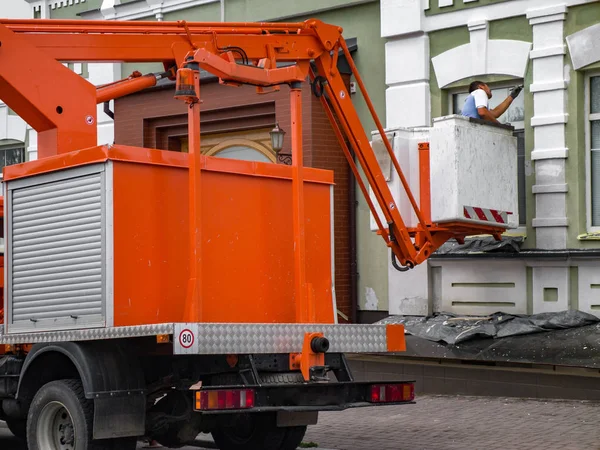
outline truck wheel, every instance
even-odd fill
[[[116,449],[131,450],[135,449],[136,443],[136,438],[101,440],[96,441],[92,440],[94,406],[93,401],[85,398],[83,387],[80,380],[61,380],[51,382],[43,386],[36,394],[30,407],[27,422],[27,440],[29,450],[112,450]]]
[[[22,439],[26,439],[26,426],[27,422],[26,419],[8,419],[7,417],[6,422],[7,426],[11,433],[16,437]]]
[[[222,420],[212,434],[216,444],[220,450],[295,450],[301,442],[306,431],[306,426],[279,428],[276,425],[275,414],[242,414]]]

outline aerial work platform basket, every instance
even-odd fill
[[[515,228],[519,224],[518,207],[518,165],[517,140],[510,126],[489,124],[459,116],[448,116],[434,119],[432,127],[387,129],[385,134],[393,141],[394,153],[404,168],[411,189],[415,194],[423,212],[430,217],[431,223],[437,224],[456,223],[497,227],[501,229]],[[373,133],[372,144],[384,173],[389,173],[388,183],[402,215],[407,218],[407,227],[416,227],[418,222],[398,177],[389,170],[387,154],[382,145],[379,133]],[[372,214],[371,229],[377,230],[376,223]]]

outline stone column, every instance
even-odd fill
[[[428,35],[422,29],[424,14],[424,6],[421,0],[381,0],[381,27],[382,37],[388,38],[385,48],[386,56],[386,128],[429,126],[431,122],[430,83],[430,51]],[[428,286],[428,270],[426,262],[406,273],[397,272],[388,261],[389,314],[426,315],[430,312]]]
[[[536,185],[532,187],[536,198],[536,208],[532,226],[536,229],[536,247],[543,249],[564,249],[567,245],[567,234],[568,220],[566,210],[566,195],[568,188],[566,180],[566,159],[569,153],[566,144],[566,124],[569,118],[567,106],[565,71],[565,60],[566,48],[564,38],[564,25],[567,9],[564,3],[528,11],[527,16],[533,28],[534,40],[530,57],[533,62],[533,84],[529,87],[534,96],[534,115],[530,121],[534,131],[535,142],[531,157],[535,165]],[[533,313],[561,311],[569,309],[569,268],[562,262],[536,261],[529,264],[532,268],[533,282]]]
[[[567,10],[565,4],[527,11],[527,16],[533,28],[534,40],[530,57],[533,62],[533,83],[529,88],[534,94],[534,115],[531,120],[531,124],[534,129],[535,144],[531,157],[535,164],[536,185],[532,188],[536,198],[536,209],[533,226],[536,230],[536,247],[543,249],[566,249],[568,220],[566,216],[566,159],[568,155],[566,144],[566,124],[568,120],[566,89],[567,85],[564,73],[566,48],[564,40],[564,26]]]

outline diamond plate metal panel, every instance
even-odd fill
[[[359,353],[368,353],[387,352],[386,325],[341,325],[277,324],[175,324],[174,345],[174,353],[179,354],[217,354],[240,353],[258,354],[265,353],[289,353],[301,351],[305,332],[322,332],[330,341],[330,352]],[[191,345],[187,337],[182,343],[182,335],[191,329],[195,336]]]
[[[43,343],[128,338],[169,334],[173,334],[173,349],[175,354],[221,354],[240,353],[257,354],[301,352],[305,332],[322,332],[330,341],[330,352],[339,353],[376,353],[387,352],[386,325],[337,325],[283,324],[221,324],[175,323],[124,327],[120,327],[33,333],[3,334],[3,327],[0,325],[0,344]]]
[[[32,343],[48,343],[57,342],[82,341],[142,337],[163,334],[173,334],[174,327],[173,324],[156,324],[149,325],[91,329],[79,330],[71,330],[51,332],[23,333],[3,335],[4,327],[0,325],[0,344],[6,344],[10,345]]]

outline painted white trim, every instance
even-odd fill
[[[479,19],[479,20],[470,21],[468,24],[468,28],[469,32],[471,32],[479,30],[483,30],[487,28],[488,28],[488,21]]]
[[[568,156],[568,148],[557,148],[555,149],[534,149],[531,154],[531,159],[532,161],[552,159],[566,159]]]
[[[531,127],[535,127],[558,124],[566,124],[568,121],[569,113],[560,114],[550,116],[536,116],[531,118]]]
[[[446,7],[453,6],[454,2],[453,0],[438,0],[438,6],[441,8]]]
[[[225,21],[224,0],[158,0],[165,2],[167,5],[158,6],[154,5],[150,6],[142,2],[129,3],[117,5],[117,17],[111,17],[110,20],[132,20],[155,16],[160,19],[165,13],[174,12],[200,5],[219,2],[221,3],[221,21]],[[338,5],[312,10],[311,14],[316,14],[328,11],[364,4],[376,2],[374,0],[358,0],[350,1],[342,6]],[[81,14],[82,19],[97,20],[105,20],[106,18],[98,11],[89,11]],[[296,17],[297,15],[286,16],[266,17],[258,21],[281,21]],[[145,0],[151,2],[154,0]]]
[[[155,16],[156,17],[162,17],[165,13],[174,12],[185,9],[212,3],[220,2],[222,0],[162,0],[160,4],[153,4],[152,0],[147,0],[144,2],[138,2],[122,4],[117,4],[118,0],[104,0],[103,5],[99,11],[92,11],[80,14],[83,18],[93,20],[133,20]]]
[[[478,27],[477,31],[471,33],[472,42],[447,51],[433,58],[432,63],[441,89],[457,81],[470,77],[487,74],[508,75],[517,78],[525,78],[532,44],[524,41],[508,40],[487,40],[483,42],[474,42],[473,35],[481,32]]]
[[[529,90],[531,93],[542,92],[546,92],[560,90],[567,90],[567,85],[566,81],[562,80],[562,81],[551,82],[545,83],[538,83],[529,85]]]
[[[555,184],[553,185],[534,185],[532,188],[532,194],[539,194],[560,193],[564,193],[568,192],[568,184]]]
[[[469,21],[477,18],[492,21],[512,17],[521,16],[528,11],[532,12],[536,10],[544,7],[548,4],[548,0],[530,0],[526,2],[522,1],[514,1],[497,3],[476,8],[469,8],[443,14],[439,14],[425,17],[422,30],[428,32],[468,25]],[[567,7],[592,3],[598,0],[564,0],[560,3]]]
[[[600,61],[600,45],[597,44],[600,42],[600,24],[596,24],[591,26],[571,35],[566,38],[569,48],[574,69],[577,70],[594,63]]]
[[[561,227],[568,227],[568,217],[553,217],[551,218],[537,218],[533,219],[532,224],[533,228],[540,228]]]
[[[554,15],[542,17],[530,19],[530,23],[531,25],[535,25],[560,21],[565,21],[566,19],[566,14],[557,14],[555,15]]]
[[[565,3],[556,5],[535,9],[531,9],[527,11],[527,18],[529,19],[553,16],[557,14],[563,14],[567,13],[567,7]]]
[[[530,58],[535,59],[544,58],[553,56],[564,55],[566,54],[566,44],[561,46],[551,47],[532,50],[530,53]]]
[[[565,268],[570,266],[569,262],[563,261],[559,261],[548,259],[550,260],[540,260],[542,259],[533,259],[525,260],[526,267],[530,267],[534,268],[539,267],[556,267]]]

